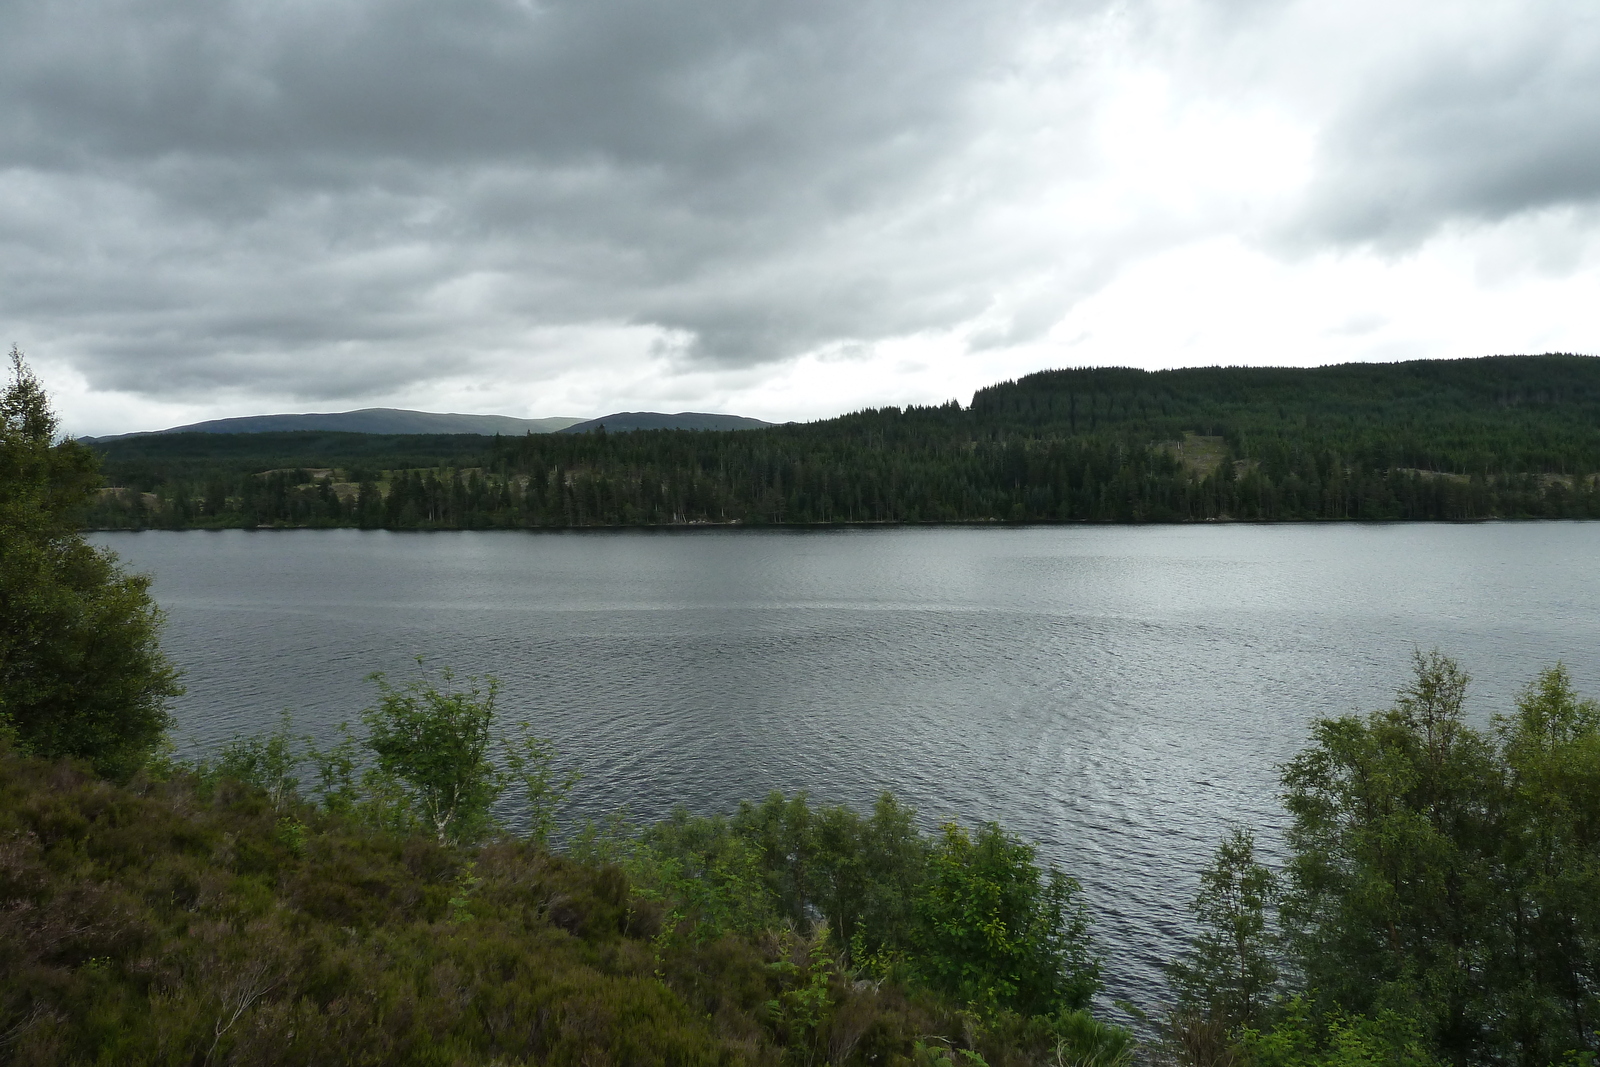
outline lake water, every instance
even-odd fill
[[[1303,744],[1313,719],[1388,705],[1416,647],[1455,654],[1474,676],[1470,712],[1481,724],[1540,669],[1562,659],[1584,693],[1600,693],[1600,524],[1551,524],[981,528],[555,533],[284,531],[97,534],[93,539],[155,577],[154,594],[171,616],[164,643],[187,674],[188,694],[176,704],[179,739],[202,748],[271,727],[286,707],[302,729],[323,734],[373,701],[368,672],[405,673],[414,656],[502,679],[504,710],[533,719],[584,772],[576,814],[596,817],[625,804],[637,818],[658,817],[679,801],[698,813],[725,812],[774,788],[862,806],[889,788],[929,819],[999,820],[1084,883],[1112,995],[1150,1006],[1162,996],[1159,965],[1181,942],[1198,871],[1229,824],[1255,825],[1271,849],[1284,821],[1276,800],[1278,766]]]

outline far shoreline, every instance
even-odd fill
[[[82,534],[131,533],[274,533],[350,531],[368,533],[421,534],[458,533],[541,534],[641,532],[691,534],[702,531],[807,532],[902,529],[1006,529],[1125,528],[1129,529],[1162,528],[1387,526],[1456,526],[1562,524],[1600,524],[1596,518],[1504,517],[1452,519],[1212,519],[1177,521],[1137,521],[1091,520],[1031,521],[977,520],[919,522],[900,520],[817,523],[782,523],[704,522],[665,524],[613,524],[597,525],[490,527],[435,526],[381,527],[298,525],[147,527],[81,527]]]

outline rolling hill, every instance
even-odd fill
[[[689,430],[712,431],[745,430],[768,428],[775,424],[751,418],[732,415],[689,412],[670,414],[651,412],[619,412],[599,418],[581,422],[562,428],[556,432],[572,434],[592,432],[601,429],[611,433],[645,430]]]
[[[207,421],[148,432],[158,434],[191,433],[220,434],[242,434],[313,431],[401,435],[439,434],[515,435],[556,432],[584,420],[572,417],[525,419],[508,416],[438,413],[388,408],[369,408],[344,412],[247,416]],[[91,441],[109,441],[146,435],[139,433],[85,439]]]

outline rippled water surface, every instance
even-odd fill
[[[585,771],[579,815],[599,815],[622,804],[648,818],[681,801],[700,813],[723,811],[774,788],[863,805],[888,787],[929,818],[993,819],[1041,843],[1044,855],[1081,879],[1094,914],[1111,994],[1149,1004],[1160,996],[1159,964],[1181,939],[1197,872],[1230,822],[1277,832],[1276,767],[1303,743],[1314,718],[1385,706],[1405,676],[1412,649],[1439,647],[1461,659],[1475,678],[1470,711],[1479,722],[1508,703],[1536,670],[1563,659],[1586,694],[1600,693],[1600,524],[966,528],[812,532],[395,533],[344,531],[101,534],[94,538],[155,577],[155,595],[171,616],[165,644],[187,673],[188,694],[176,706],[180,737],[204,747],[271,726],[286,707],[304,730],[324,732],[370,703],[369,671],[404,672],[415,655],[503,680],[505,709],[534,718]]]

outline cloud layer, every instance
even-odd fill
[[[1013,373],[1068,363],[1303,362],[1593,346],[1600,295],[1600,14],[1583,3],[1161,2],[756,1],[286,0],[36,0],[0,6],[0,317],[49,377],[74,430],[99,433],[217,415],[390,403],[530,415],[593,414],[625,407],[728,407],[764,417],[812,417],[867,403],[940,400]]]

